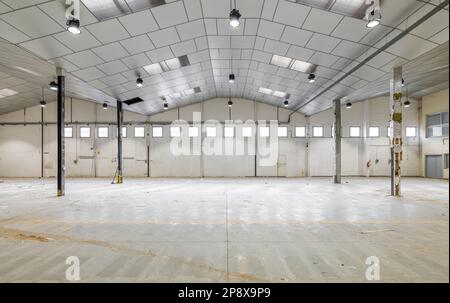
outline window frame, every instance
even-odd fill
[[[127,128],[128,127],[124,126],[122,128],[122,138],[127,138]],[[119,135],[118,131],[119,131],[117,127],[115,127],[116,129],[116,136],[119,137]],[[124,131],[125,129],[125,133]]]
[[[189,126],[188,129],[188,137],[191,138],[196,138],[200,136],[200,134],[199,127],[197,126]],[[196,134],[194,137],[191,133],[191,130],[194,130],[192,129],[196,129]]]
[[[64,127],[64,138],[73,138],[73,127],[71,126],[67,127]],[[68,129],[72,130],[70,132],[70,136],[66,136],[66,130]]]
[[[253,131],[253,127],[249,126],[245,126],[243,127],[242,128],[242,137],[245,138],[252,138],[254,134]],[[246,134],[245,131],[248,130],[250,131],[249,135]]]
[[[109,127],[101,126],[102,127],[97,127],[96,132],[97,138],[103,139],[108,138],[109,138]],[[100,136],[100,131],[101,129],[105,129],[106,131],[106,136]]]
[[[227,138],[234,138],[235,136],[235,127],[233,126],[225,126],[224,129],[224,137]],[[227,135],[227,129],[231,129],[232,131],[231,137],[230,135]]]
[[[90,138],[92,137],[91,132],[91,127],[89,126],[83,126],[79,128],[79,132],[80,138],[87,139],[85,138]],[[88,136],[83,136],[82,132],[83,130],[84,129],[88,129],[89,131],[89,132]]]
[[[151,129],[152,138],[163,138],[164,136],[164,128],[161,126],[152,126]],[[155,131],[156,129],[160,129],[161,130],[160,135],[155,135]]]
[[[307,127],[305,126],[296,126],[294,130],[295,139],[296,138],[306,138],[307,136]],[[299,129],[303,129],[304,133],[304,135],[300,136],[299,137],[297,130]]]
[[[324,127],[322,126],[313,126],[312,129],[312,137],[315,138],[324,138],[325,134],[324,131]],[[319,136],[318,137],[315,133],[315,129],[321,129],[322,134]]]
[[[136,138],[145,138],[145,127],[143,126],[135,126],[133,130],[133,137]],[[139,129],[143,129],[143,135],[141,136],[137,136],[136,134],[136,130]]]
[[[349,126],[349,137],[352,138],[361,138],[362,136],[361,131],[361,127],[359,126]],[[352,134],[352,129],[358,129],[358,135],[356,136]]]
[[[415,126],[406,126],[405,129],[405,137],[408,138],[416,138],[417,136],[417,127]],[[408,136],[408,129],[414,129],[414,136]]]
[[[207,139],[208,138],[216,138],[217,136],[217,127],[215,126],[206,126],[205,131]],[[209,132],[209,130],[214,130],[214,135],[211,135]]]
[[[181,137],[181,127],[179,126],[170,126],[169,130],[170,134],[170,137],[173,138],[177,138]],[[173,133],[173,130],[177,129],[178,129],[178,134]]]
[[[368,137],[371,138],[379,138],[380,136],[380,127],[378,126],[369,126]],[[372,135],[371,132],[372,129],[377,129],[377,135],[375,136]]]
[[[259,126],[258,129],[258,136],[261,138],[269,138],[270,136],[270,127],[266,126]],[[261,132],[261,129],[264,129],[264,131],[268,131],[266,132],[268,133],[263,135]]]
[[[287,126],[278,126],[277,131],[277,136],[280,138],[288,138],[288,132],[289,130]],[[285,135],[281,135],[280,137],[280,129],[285,129],[286,133],[285,131]]]

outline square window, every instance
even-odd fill
[[[269,137],[270,135],[270,128],[268,127],[260,127],[259,129],[259,133],[260,137]]]
[[[295,136],[298,137],[306,137],[306,127],[296,127],[295,130]]]
[[[189,137],[199,137],[199,128],[197,127],[189,127],[188,131]]]
[[[152,127],[152,137],[155,138],[162,138],[163,136],[163,128],[161,127]]]
[[[91,134],[90,136],[90,131],[91,131],[90,127],[81,127],[80,130],[80,138],[90,138]]]
[[[170,127],[170,131],[171,137],[180,137],[181,135],[181,128],[179,127]]]
[[[122,138],[126,138],[127,136],[127,129],[126,127],[122,127]],[[118,137],[118,130],[116,127],[116,133]]]
[[[65,127],[64,130],[64,137],[67,138],[72,138],[73,136],[73,128],[71,127]]]
[[[286,127],[278,127],[278,137],[282,137],[284,138],[288,137],[288,128]]]
[[[350,127],[350,137],[360,137],[361,135],[360,131],[360,127]]]
[[[225,127],[224,130],[224,136],[228,138],[234,137],[234,127],[233,127],[227,126],[229,127]]]
[[[387,129],[388,133],[388,137],[391,138],[393,137],[393,131],[392,127],[388,127]]]
[[[99,127],[98,130],[98,138],[108,138],[108,131],[109,131],[108,127]]]
[[[323,137],[324,135],[324,131],[323,127],[313,127],[313,137]]]
[[[216,127],[207,127],[206,129],[206,133],[207,137],[216,137],[217,135],[217,131]]]
[[[378,127],[369,127],[369,137],[379,137],[380,135],[380,128]]]
[[[134,130],[134,137],[139,138],[144,138],[145,136],[145,128],[143,127],[135,127]]]
[[[242,132],[243,137],[252,137],[252,136],[253,130],[252,132],[252,127],[243,127]]]
[[[406,137],[416,137],[416,127],[406,127]]]

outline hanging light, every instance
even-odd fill
[[[236,28],[240,26],[240,21],[241,15],[237,9],[233,9],[230,13],[229,22],[230,26],[234,28]]]
[[[143,81],[143,79],[139,77],[138,79],[137,77],[136,83],[137,87],[141,88],[142,87],[144,86]]]
[[[310,74],[308,77],[309,83],[314,83],[316,81],[316,77],[315,74]]]
[[[286,99],[284,102],[284,107],[288,107],[289,105],[289,101]]]
[[[404,87],[405,87],[406,83],[405,85],[405,81],[402,77],[402,82],[401,86]]]
[[[46,107],[46,103],[44,93],[44,88],[42,88],[42,100],[40,102],[40,107],[44,108]]]
[[[368,27],[366,28],[373,28],[379,25],[381,21],[381,13],[380,9],[379,4],[375,6],[375,7],[371,12],[367,14],[367,18],[368,22],[366,26]]]
[[[347,103],[346,104],[346,108],[348,109],[352,108],[352,104],[353,103],[349,102]]]
[[[233,105],[233,101],[232,103],[231,97],[228,102],[228,106],[230,109]]]
[[[56,82],[54,81],[53,81],[48,85],[50,86],[50,90],[56,91],[58,90],[58,86]]]
[[[103,103],[102,107],[104,110],[108,109],[108,104],[107,103]]]
[[[165,102],[164,105],[164,110],[168,110],[169,107],[167,102]]]
[[[80,26],[80,21],[76,19],[71,19],[66,22],[67,27],[67,30],[73,34],[75,34],[76,35],[81,33]]]
[[[408,100],[407,99],[404,103],[404,107],[407,108],[409,108],[411,106],[411,102]]]
[[[235,82],[235,75],[234,74],[230,74],[229,77],[229,82],[230,84],[234,84]]]

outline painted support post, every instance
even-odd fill
[[[57,196],[65,196],[65,142],[64,138],[65,116],[65,77],[63,74],[62,69],[57,68],[57,85],[58,89],[57,96]]]
[[[341,166],[342,168],[341,159],[341,100],[339,99],[334,100],[335,106],[335,123],[334,127],[335,149],[335,170],[334,183],[337,184],[341,184]]]
[[[119,184],[123,183],[123,169],[122,165],[123,161],[122,148],[122,140],[123,136],[122,132],[123,118],[123,105],[121,101],[117,101],[117,117],[118,137],[117,135],[118,141],[118,149],[117,162],[118,164],[116,178],[115,183]]]
[[[394,68],[393,73],[393,78],[391,81],[390,93],[391,115],[391,124],[392,136],[391,145],[393,157],[391,160],[393,165],[392,186],[391,192],[397,197],[401,196],[401,163],[403,155],[402,147],[403,143],[402,132],[403,117],[402,112],[402,73],[402,66]]]

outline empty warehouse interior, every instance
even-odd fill
[[[0,282],[118,282],[307,283],[449,282],[449,31],[448,0],[336,0],[332,1],[290,0],[169,0],[154,1],[128,0],[0,0]]]

